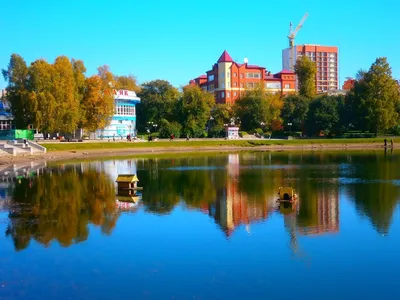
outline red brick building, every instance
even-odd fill
[[[355,79],[351,78],[347,78],[342,87],[342,91],[343,90],[347,91],[352,89],[353,88],[356,81]]]
[[[242,95],[244,91],[257,87],[261,83],[267,92],[286,94],[291,93],[295,93],[296,79],[294,72],[288,71],[284,71],[274,74],[266,70],[266,68],[256,65],[251,65],[246,62],[241,64],[234,62],[230,55],[225,50],[218,60],[213,66],[211,70],[207,71],[206,75],[202,75],[190,81],[190,84],[196,84],[206,91],[214,93],[215,97],[217,103],[232,103]]]

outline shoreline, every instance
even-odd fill
[[[173,155],[178,154],[192,153],[219,152],[268,151],[278,152],[295,151],[307,152],[332,150],[333,151],[358,151],[362,150],[366,151],[379,150],[384,151],[385,147],[376,143],[362,143],[336,144],[332,143],[328,144],[321,143],[321,144],[278,145],[242,146],[204,146],[160,147],[121,148],[99,149],[67,150],[49,151],[45,153],[31,155],[9,156],[0,156],[0,165],[6,165],[27,163],[41,161],[54,162],[68,160],[100,159],[105,158],[118,157],[153,156],[169,154]],[[386,150],[392,150],[389,146]]]

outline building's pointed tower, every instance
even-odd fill
[[[222,53],[222,54],[218,60],[218,91],[223,92],[223,94],[221,94],[221,98],[225,98],[229,95],[226,93],[230,93],[231,89],[231,69],[233,62],[233,60],[226,50]],[[225,99],[224,103],[228,102]]]

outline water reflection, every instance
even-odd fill
[[[388,234],[394,211],[400,198],[399,177],[400,160],[398,156],[380,153],[364,154],[343,154],[322,152],[305,154],[269,153],[251,153],[211,155],[169,159],[145,159],[113,160],[64,165],[50,168],[44,166],[22,176],[12,173],[0,174],[3,181],[0,191],[1,200],[0,210],[9,211],[6,235],[12,239],[16,250],[26,249],[32,239],[47,247],[53,240],[65,246],[88,240],[90,224],[99,227],[105,235],[111,234],[122,212],[164,215],[179,212],[185,221],[190,222],[192,210],[209,215],[226,237],[233,238],[235,230],[242,227],[249,231],[254,223],[264,222],[273,215],[282,218],[282,227],[287,232],[292,250],[298,252],[299,236],[319,235],[339,232],[341,194],[354,203],[359,215],[368,217],[378,232]],[[123,173],[137,174],[143,189],[142,194],[128,195],[117,195],[115,181],[118,175]],[[299,202],[294,206],[280,207],[276,201],[278,186],[290,185],[299,193]],[[185,210],[175,211],[178,206]]]
[[[61,245],[66,246],[86,240],[89,234],[88,223],[100,226],[103,233],[110,234],[115,226],[118,216],[115,204],[115,193],[113,183],[105,173],[90,169],[82,170],[78,164],[74,166],[51,169],[47,169],[39,176],[35,178],[22,178],[18,180],[13,191],[12,200],[9,204],[9,223],[6,234],[12,238],[16,250],[26,249],[32,239],[46,246],[54,240],[58,241]]]

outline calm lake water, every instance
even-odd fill
[[[0,299],[281,299],[400,299],[398,272],[400,268],[400,154],[377,152],[359,153],[322,152],[316,153],[277,153],[259,152],[179,157],[168,159],[131,159],[73,163],[54,166],[37,164],[0,170]],[[115,183],[118,174],[136,173],[144,190],[134,195],[118,195]],[[282,208],[276,203],[278,186],[293,186],[299,195],[297,206]]]

